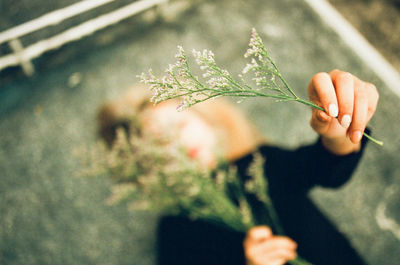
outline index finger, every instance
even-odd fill
[[[337,70],[335,70],[330,73],[336,91],[339,109],[339,115],[338,120],[339,118],[340,123],[344,128],[348,128],[350,125],[352,120],[354,104],[354,81],[353,77],[350,73]]]
[[[321,104],[323,109],[332,117],[337,117],[339,112],[338,108],[338,104],[335,89],[332,80],[329,74],[321,72],[314,75],[311,82],[309,87],[310,99],[315,102]]]

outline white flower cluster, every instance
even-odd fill
[[[169,99],[182,97],[182,101],[177,109],[182,110],[202,101],[222,95],[221,91],[227,91],[232,89],[233,80],[228,71],[219,67],[215,61],[215,57],[212,51],[207,50],[199,51],[193,50],[193,55],[196,61],[203,73],[203,78],[208,79],[204,82],[201,82],[198,77],[193,74],[190,69],[185,51],[181,46],[178,46],[178,52],[175,57],[177,60],[174,64],[170,64],[166,71],[166,75],[159,79],[155,77],[151,69],[146,73],[142,73],[140,77],[142,82],[149,85],[153,94],[151,101],[156,104]]]
[[[166,75],[160,79],[156,78],[151,70],[147,73],[141,74],[141,81],[150,85],[150,88],[153,92],[152,102],[157,103],[170,99],[177,98],[181,98],[182,102],[177,109],[182,110],[191,106],[209,99],[221,96],[231,96],[244,98],[249,97],[261,96],[274,98],[280,101],[284,101],[297,100],[297,97],[283,78],[275,64],[268,54],[260,37],[254,28],[252,31],[248,49],[244,56],[251,59],[249,63],[243,69],[242,74],[247,74],[252,73],[255,86],[250,85],[244,80],[243,75],[239,75],[240,82],[234,79],[227,70],[219,67],[216,63],[214,53],[209,50],[197,51],[193,49],[192,53],[197,64],[203,72],[202,76],[205,80],[203,81],[193,74],[190,68],[186,54],[182,47],[178,46],[177,60],[175,64],[169,65],[168,69],[165,71]]]
[[[210,78],[206,82],[210,88],[215,89],[229,89],[229,82],[227,78],[230,76],[229,72],[226,70],[218,67],[215,61],[215,57],[212,51],[207,50],[203,50],[203,52],[197,51],[193,49],[193,55],[195,59],[197,64],[199,65],[201,70],[204,71],[203,76],[205,78]]]
[[[162,213],[171,214],[183,214],[195,219],[203,219],[219,223],[235,230],[244,232],[256,224],[256,220],[252,213],[250,205],[247,201],[244,187],[236,169],[222,162],[215,170],[204,168],[195,160],[188,155],[187,150],[171,138],[161,139],[158,135],[149,133],[138,135],[135,131],[127,132],[120,127],[116,132],[116,139],[110,149],[103,145],[96,146],[87,158],[90,165],[90,170],[84,172],[86,176],[100,176],[109,175],[115,182],[108,203],[127,202],[130,208],[136,210],[151,210]],[[258,169],[252,166],[257,173],[253,176],[261,176],[262,168]],[[228,192],[235,190],[234,194]],[[172,132],[171,137],[176,133]]]
[[[153,94],[151,101],[156,104],[169,99],[180,97],[184,97],[184,100],[178,109],[182,109],[190,106],[196,103],[195,98],[191,94],[197,90],[198,90],[198,85],[192,77],[193,77],[188,65],[187,58],[184,49],[180,46],[178,46],[178,53],[174,56],[177,60],[174,64],[170,64],[165,71],[166,75],[159,79],[155,77],[151,69],[150,69],[148,73],[142,73],[140,77],[142,82],[149,85]]]
[[[281,87],[282,84],[279,84],[276,80],[280,78],[280,73],[279,71],[266,50],[262,40],[255,29],[253,27],[251,34],[251,38],[249,42],[249,48],[243,57],[247,58],[251,57],[251,63],[246,65],[242,71],[243,75],[251,71],[254,73],[254,77],[252,79],[256,84],[256,89],[266,89],[274,91],[280,94],[285,95],[285,93]]]
[[[261,62],[263,56],[265,56],[266,51],[263,44],[262,40],[255,29],[253,28],[251,32],[251,37],[249,43],[249,47],[244,56],[246,57],[244,58],[252,57],[256,57],[260,59]]]

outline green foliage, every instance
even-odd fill
[[[133,209],[151,210],[169,214],[183,214],[195,219],[199,218],[204,219],[224,225],[236,230],[245,231],[254,225],[253,218],[244,207],[248,208],[240,181],[235,170],[229,167],[212,171],[203,167],[195,160],[189,157],[185,149],[173,141],[166,138],[162,139],[149,134],[140,136],[134,134],[128,135],[122,128],[117,130],[117,136],[112,148],[108,149],[101,143],[89,154],[89,166],[84,175],[91,176],[108,174],[116,183],[113,188],[113,194],[110,198],[110,203],[123,202],[128,202]],[[230,199],[226,192],[228,185],[239,191],[237,199],[241,202],[239,206]]]
[[[86,176],[108,175],[114,180],[113,193],[109,200],[110,203],[128,203],[132,209],[153,211],[165,214],[185,215],[193,219],[203,219],[234,230],[244,232],[257,224],[257,220],[247,199],[247,194],[252,194],[265,204],[270,223],[265,224],[276,228],[282,233],[274,208],[268,194],[268,184],[263,169],[265,161],[261,155],[256,153],[248,171],[250,178],[243,183],[235,168],[222,161],[217,168],[213,170],[202,167],[199,162],[189,157],[185,149],[168,137],[163,138],[150,134],[140,135],[136,132],[129,134],[124,129],[118,128],[116,139],[110,150],[101,142],[85,155],[89,166],[85,172]],[[293,264],[309,264],[299,258],[289,262]]]

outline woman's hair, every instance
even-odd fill
[[[226,100],[218,99],[214,99],[198,104],[184,111],[193,111],[213,128],[217,136],[217,138],[222,149],[222,155],[229,161],[234,160],[252,151],[265,140],[261,135],[247,120],[241,112]],[[140,125],[146,117],[146,113],[154,107],[150,100],[151,95],[147,86],[141,85],[136,85],[127,92],[124,97],[119,100],[105,103],[99,108],[98,117],[99,133],[109,146],[111,146],[116,136],[116,128],[121,127],[131,134],[133,129],[140,131]]]

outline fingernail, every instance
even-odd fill
[[[362,135],[361,131],[354,131],[352,134],[353,142],[358,143],[361,139]]]
[[[351,119],[350,115],[347,114],[343,116],[341,121],[341,125],[345,128],[348,128],[349,127],[351,122]]]
[[[329,107],[329,115],[332,117],[337,117],[338,115],[338,108],[336,104],[330,104]]]

